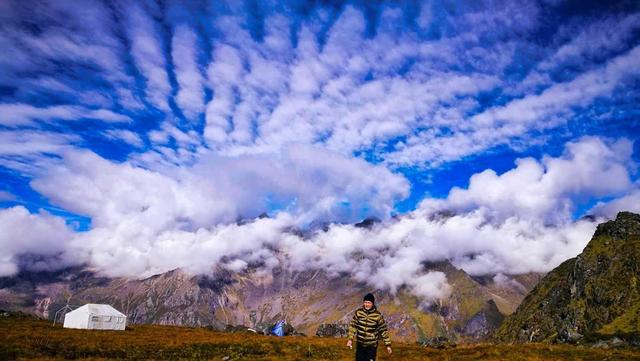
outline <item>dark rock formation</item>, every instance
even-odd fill
[[[316,336],[323,337],[333,337],[337,338],[342,337],[348,337],[348,324],[342,324],[332,323],[326,324],[322,323],[318,328],[316,332]]]
[[[422,343],[423,346],[439,349],[447,349],[452,348],[457,346],[455,342],[450,339],[450,338],[442,336],[438,336],[438,337],[429,338],[425,339]]]
[[[230,325],[226,325],[224,329],[225,332],[236,333],[245,333],[243,332],[257,333],[257,331],[251,328],[244,326]]]
[[[493,300],[489,300],[481,311],[475,314],[467,323],[461,331],[461,333],[466,335],[474,340],[481,340],[485,339],[490,335],[492,331],[497,329],[500,325],[505,317],[504,315],[500,313],[494,301]]]

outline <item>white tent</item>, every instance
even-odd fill
[[[110,305],[102,304],[87,304],[65,314],[64,323],[64,328],[90,329],[113,330],[124,330],[126,325],[126,315],[118,311]]]

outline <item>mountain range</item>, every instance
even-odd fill
[[[86,303],[108,303],[127,314],[129,324],[154,324],[205,327],[221,330],[240,330],[249,328],[266,333],[274,323],[282,319],[299,334],[333,336],[343,336],[347,325],[366,292],[375,292],[377,299],[376,304],[387,320],[392,338],[400,341],[430,344],[446,342],[467,343],[489,340],[504,342],[581,342],[613,335],[635,339],[640,329],[640,215],[621,211],[616,219],[599,225],[592,239],[581,254],[564,262],[546,275],[538,274],[472,276],[446,261],[424,265],[424,272],[437,271],[444,273],[452,293],[444,300],[426,302],[403,288],[394,293],[372,289],[369,285],[357,282],[347,275],[333,275],[325,270],[294,271],[286,267],[285,261],[266,274],[263,269],[251,268],[239,273],[221,269],[206,275],[192,275],[178,269],[143,279],[111,278],[102,276],[86,267],[75,267],[53,272],[22,272],[12,277],[0,277],[0,308],[11,311],[22,311],[60,322],[65,304],[76,306]]]
[[[486,339],[500,324],[503,318],[514,311],[529,290],[537,283],[542,275],[532,274],[504,277],[473,277],[446,262],[425,266],[430,270],[445,272],[453,291],[446,300],[427,304],[403,288],[394,294],[379,290],[372,290],[368,285],[356,282],[349,277],[330,277],[325,270],[312,270],[296,272],[277,267],[268,275],[256,270],[242,273],[218,272],[214,276],[190,275],[178,269],[141,280],[103,277],[84,268],[71,268],[55,272],[22,272],[15,276],[0,278],[0,309],[27,312],[51,319],[68,303],[73,306],[91,302],[110,304],[128,315],[130,324],[147,323],[196,327],[210,327],[221,330],[242,326],[265,331],[278,320],[285,319],[297,332],[312,335],[322,326],[332,325],[335,330],[344,329],[365,293],[373,291],[377,296],[376,304],[385,316],[394,339],[403,341],[428,343],[437,340],[468,342]]]

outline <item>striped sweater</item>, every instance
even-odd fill
[[[378,339],[381,338],[386,346],[390,346],[391,342],[390,340],[386,323],[381,313],[374,307],[368,311],[363,308],[357,309],[349,326],[349,340],[356,338],[357,343],[363,346],[377,346]]]

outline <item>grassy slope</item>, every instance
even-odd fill
[[[280,338],[238,333],[234,334],[215,332],[200,328],[186,328],[166,326],[135,326],[123,332],[105,331],[70,330],[52,326],[49,322],[26,317],[0,317],[0,360],[21,359],[208,359],[219,360],[226,356],[233,360],[353,360],[353,352],[344,347],[345,339],[325,339],[314,337],[290,337]],[[557,346],[535,344],[527,345],[476,345],[447,350],[436,350],[424,348],[413,344],[395,344],[393,357],[385,356],[381,347],[379,360],[567,360],[640,360],[640,349],[627,349],[605,350],[563,345]]]
[[[502,324],[495,334],[496,339],[507,341],[517,341],[522,342],[531,341],[519,333],[521,329],[536,326],[541,329],[546,330],[549,334],[537,335],[534,333],[532,340],[540,342],[556,336],[554,332],[556,328],[554,322],[555,320],[548,315],[552,312],[547,310],[555,310],[567,307],[567,302],[562,302],[569,299],[570,286],[567,275],[575,264],[575,257],[564,262],[559,266],[544,277],[536,286],[525,298],[514,314],[504,320]],[[568,294],[561,296],[557,295],[561,293]]]

